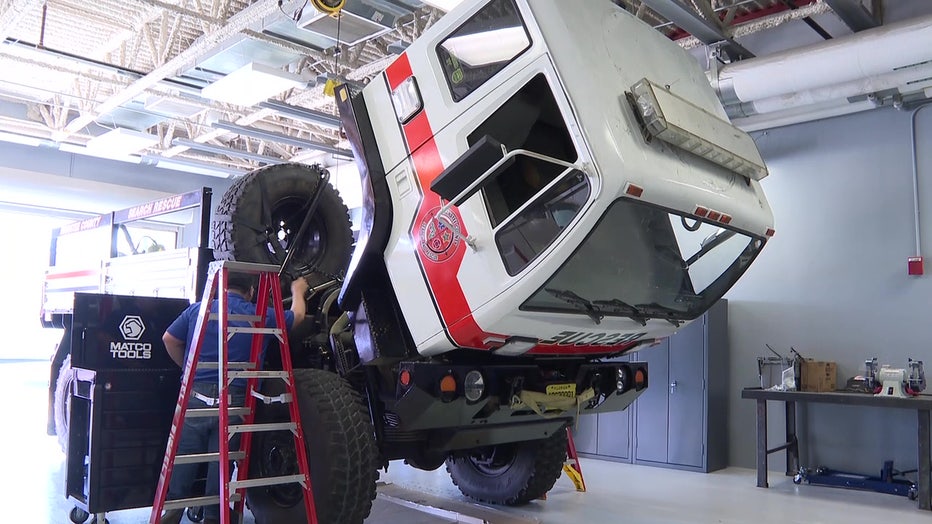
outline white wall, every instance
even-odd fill
[[[765,342],[785,352],[791,345],[807,356],[838,362],[839,383],[858,373],[865,359],[877,356],[881,362],[903,368],[908,357],[926,361],[932,377],[932,259],[932,107],[920,113],[918,137],[923,254],[927,257],[927,276],[907,277],[907,257],[915,255],[915,238],[909,113],[886,109],[772,130],[754,135],[772,173],[763,183],[775,213],[776,234],[743,279],[728,293],[732,360],[729,405],[730,464],[751,467],[755,459],[755,401],[740,400],[740,389],[757,383],[756,357],[769,355]],[[799,423],[810,444],[801,464],[867,472],[878,472],[883,459],[895,459],[898,469],[916,468],[916,418],[914,412],[898,412],[815,404],[805,409]],[[770,446],[783,443],[782,406],[771,402]],[[771,455],[771,469],[782,469],[783,454]]]

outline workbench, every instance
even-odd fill
[[[917,414],[918,442],[918,505],[920,509],[930,510],[930,446],[930,411],[932,411],[932,395],[922,395],[911,398],[903,398],[876,396],[865,394],[841,392],[808,392],[763,390],[759,388],[745,388],[740,397],[757,400],[757,487],[767,488],[768,455],[786,449],[786,476],[795,476],[799,470],[799,444],[796,427],[796,403],[819,403],[915,410]],[[774,448],[768,448],[767,439],[767,401],[775,401],[784,402],[786,417],[786,442]]]

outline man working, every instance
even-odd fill
[[[215,417],[186,417],[178,445],[178,455],[216,452],[219,448],[219,424]],[[168,328],[162,338],[169,356],[180,366],[184,366],[186,351],[191,349],[201,303],[195,303],[188,307]],[[256,315],[256,306],[251,302],[256,291],[256,277],[249,275],[231,273],[228,277],[227,305],[229,314]],[[218,407],[218,369],[199,369],[195,372],[189,408]],[[190,497],[199,464],[179,464],[174,468],[169,487],[168,500]],[[285,312],[286,330],[304,320],[306,312],[305,293],[309,286],[304,278],[298,278],[291,283],[292,304],[289,311]],[[227,343],[227,362],[245,362],[250,360],[252,334],[236,333]],[[199,358],[200,362],[218,362],[218,321],[212,320],[208,322]],[[246,379],[235,379],[227,389],[231,406],[243,406],[246,394]],[[205,496],[219,495],[219,462],[209,462]],[[183,515],[184,509],[165,510],[159,524],[179,524]],[[219,524],[220,505],[206,506],[204,524]],[[266,327],[276,327],[274,310],[269,307],[266,317]],[[210,307],[211,314],[218,312],[218,302],[215,298]],[[248,326],[244,321],[230,321],[230,326]],[[231,441],[231,450],[238,446],[238,434]],[[229,421],[233,424],[241,422],[241,418],[231,417]],[[262,349],[263,356],[268,342],[266,336]]]

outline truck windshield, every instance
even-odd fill
[[[675,322],[694,319],[725,294],[759,253],[764,241],[718,224],[704,222],[624,197],[613,203],[594,230],[560,269],[533,295],[521,306],[521,310],[562,312],[588,315],[594,319],[612,316],[628,317],[640,322],[656,318]]]

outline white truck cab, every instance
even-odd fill
[[[464,347],[503,355],[613,355],[667,335],[704,312],[734,284],[773,233],[773,215],[758,182],[768,173],[750,136],[732,126],[700,67],[679,47],[610,1],[493,0],[464,2],[428,30],[361,92],[376,147],[355,144],[361,172],[385,183],[393,205],[390,218],[368,210],[368,221],[391,220],[380,239],[385,265],[418,353],[429,356]]]

